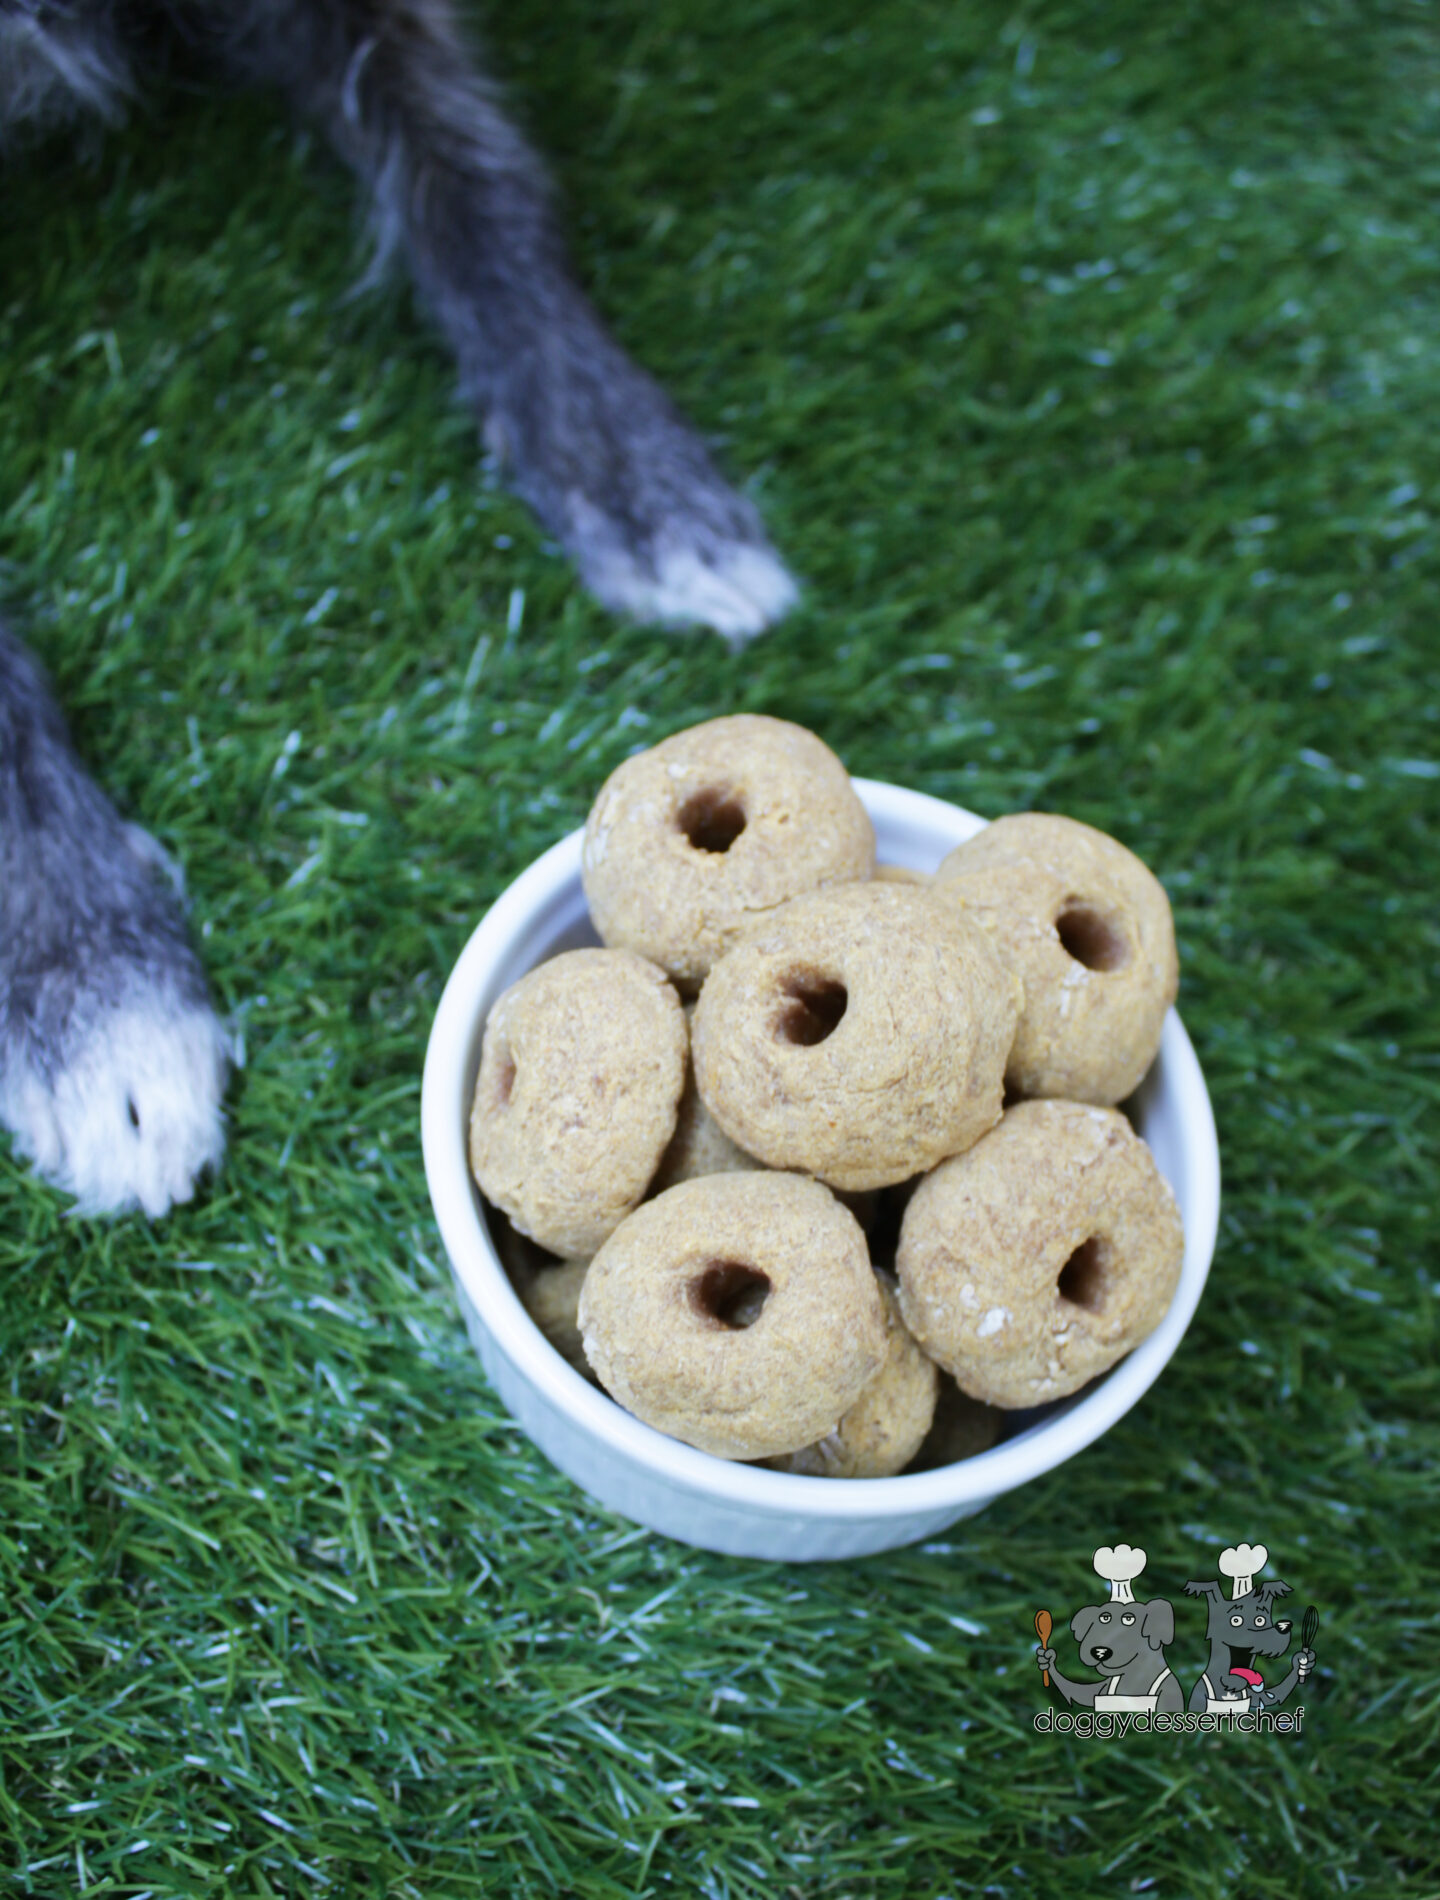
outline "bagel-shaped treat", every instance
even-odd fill
[[[673,1133],[686,1070],[687,1029],[678,996],[661,970],[626,951],[583,949],[561,954],[533,970],[498,998],[486,1022],[470,1124],[470,1165],[481,1190],[521,1231],[550,1252],[572,1258],[589,1257],[642,1198]]]
[[[751,1460],[799,1449],[831,1432],[880,1368],[887,1349],[882,1300],[858,1224],[824,1187],[799,1176],[758,1172],[709,1176],[679,1184],[630,1215],[595,1257],[582,1289],[579,1317],[586,1357],[604,1386],[625,1408],[661,1431],[720,1457]]]
[[[999,961],[987,935],[924,889],[872,881],[805,895],[753,930],[708,977],[694,1018],[692,1055],[697,1086],[709,1110],[733,1141],[771,1167],[803,1170],[842,1190],[867,1190],[897,1183],[970,1146],[1000,1118],[1004,1070],[1019,1006],[1019,986]]]
[[[964,1394],[948,1374],[939,1373],[939,1385],[932,1424],[909,1469],[917,1472],[935,1469],[967,1460],[992,1447],[999,1439],[1003,1416],[1000,1410]]]
[[[1022,981],[1024,1003],[1006,1074],[1012,1093],[1109,1105],[1121,1101],[1135,1089],[1158,1053],[1164,1018],[1178,991],[1178,961],[1171,909],[1163,887],[1136,855],[1102,832],[1063,816],[1029,813],[1001,817],[949,855],[941,864],[933,890],[952,900],[991,934],[1001,955]]]
[[[675,1131],[646,1196],[651,1199],[682,1181],[719,1173],[756,1171],[762,1165],[731,1141],[708,1111],[696,1088],[692,1069],[687,1069],[687,1077],[678,1112]],[[694,1004],[686,1006],[687,1025],[693,1018]]]
[[[1049,1100],[1019,1103],[969,1152],[944,1163],[919,1185],[906,1211],[897,1256],[901,1311],[917,1342],[970,1396],[1007,1409],[1028,1407],[1067,1396],[1104,1371],[1149,1335],[1163,1318],[1178,1283],[1185,1241],[1175,1200],[1145,1144],[1116,1110]]]
[[[799,1475],[853,1479],[888,1477],[899,1473],[911,1462],[929,1432],[936,1405],[939,1370],[915,1343],[904,1326],[894,1291],[885,1276],[876,1274],[885,1310],[887,1350],[881,1368],[827,1437],[796,1452],[765,1460],[771,1467]]]
[[[594,1376],[584,1357],[578,1323],[579,1296],[589,1264],[587,1259],[564,1260],[547,1253],[499,1214],[491,1214],[491,1229],[502,1265],[524,1309],[544,1337],[566,1361],[594,1384]]]
[[[804,890],[870,877],[874,864],[874,829],[839,760],[816,736],[791,723],[761,715],[734,715],[705,722],[627,760],[607,779],[588,817],[583,853],[582,880],[596,930],[606,944],[632,949],[665,968],[683,988],[693,991],[745,928]]]

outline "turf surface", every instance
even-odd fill
[[[494,17],[498,62],[569,195],[581,265],[619,332],[745,473],[809,593],[785,629],[745,653],[616,624],[590,603],[519,505],[486,479],[445,362],[401,292],[347,300],[358,262],[348,183],[267,104],[165,96],[83,170],[53,146],[8,175],[0,211],[0,581],[10,613],[46,657],[102,783],[184,860],[212,982],[247,1036],[224,1174],[169,1222],[82,1223],[0,1151],[0,1835],[16,1893],[778,1896],[1437,1893],[1436,1760],[1435,1034],[1440,438],[1440,41],[1423,3],[941,4],[520,0]],[[698,1555],[598,1512],[535,1454],[489,1393],[458,1324],[427,1205],[416,1135],[420,1058],[440,984],[477,915],[522,864],[580,819],[602,774],[639,743],[735,707],[812,724],[851,765],[977,808],[1055,807],[1113,829],[1157,867],[1176,902],[1183,1002],[1220,1118],[1227,1196],[1213,1281],[1177,1360],[1137,1411],[1085,1455],[926,1548],[815,1570]],[[1077,1741],[1034,1734],[1033,1610],[1068,1613],[1092,1598],[1091,1549],[1120,1536],[1150,1549],[1150,1587],[1173,1598],[1233,1540],[1263,1540],[1322,1626],[1303,1739]],[[1172,1660],[1187,1688],[1203,1664],[1199,1611],[1181,1597]]]

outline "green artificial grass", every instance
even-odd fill
[[[114,799],[184,860],[206,967],[247,1040],[224,1172],[165,1223],[77,1221],[0,1146],[0,1841],[17,1894],[784,1896],[1437,1894],[1437,1747],[1436,1034],[1440,544],[1440,41],[1419,0],[993,4],[521,0],[493,18],[497,63],[567,192],[580,265],[618,331],[744,475],[808,590],[794,618],[748,652],[619,624],[592,604],[521,506],[488,480],[446,361],[402,291],[350,297],[360,260],[348,180],[268,103],[162,95],[86,169],[53,145],[5,175],[0,225],[0,580],[8,612],[52,666],[84,752]],[[580,820],[599,781],[631,748],[737,707],[812,725],[853,768],[995,813],[1038,805],[1111,828],[1158,869],[1175,901],[1190,1026],[1220,1121],[1226,1200],[1212,1283],[1176,1360],[1136,1411],[1081,1457],[926,1546],[836,1567],[788,1567],[698,1554],[597,1510],[535,1452],[489,1391],[458,1322],[424,1188],[418,1139],[419,1067],[439,988],[477,916],[520,867]],[[1035,1734],[1034,1609],[1052,1608],[1063,1668],[1098,1542],[1144,1543],[1149,1588],[1178,1602],[1173,1663],[1187,1690],[1203,1664],[1200,1610],[1180,1593],[1227,1542],[1260,1541],[1322,1623],[1302,1738],[1082,1740]]]

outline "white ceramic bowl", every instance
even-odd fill
[[[428,1045],[422,1096],[422,1138],[428,1186],[471,1339],[500,1398],[541,1450],[595,1499],[643,1525],[694,1545],[753,1558],[805,1561],[856,1556],[921,1540],[1080,1452],[1133,1406],[1172,1357],[1197,1305],[1212,1259],[1219,1213],[1219,1157],[1212,1111],[1196,1054],[1174,1009],[1165,1022],[1160,1054],[1134,1103],[1139,1128],[1176,1195],[1187,1237],[1180,1285],[1160,1327],[1123,1361],[1081,1393],[1039,1411],[1010,1415],[1011,1435],[990,1450],[953,1466],[888,1479],[847,1481],[795,1476],[720,1460],[659,1433],[622,1409],[568,1366],[526,1315],[496,1255],[467,1162],[467,1122],[487,1012],[500,993],[539,961],[559,950],[595,943],[580,882],[582,833],[575,831],[536,861],[505,891],[472,934],[443,992]],[[880,860],[925,871],[984,825],[980,817],[927,796],[878,782],[855,780],[875,824]]]

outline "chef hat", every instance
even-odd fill
[[[1096,1550],[1093,1561],[1096,1573],[1110,1584],[1112,1603],[1130,1603],[1134,1601],[1132,1581],[1141,1574],[1146,1564],[1146,1553],[1143,1549],[1122,1543],[1113,1547],[1105,1546]]]
[[[1251,1592],[1255,1575],[1268,1561],[1268,1549],[1263,1545],[1242,1544],[1223,1550],[1218,1560],[1218,1568],[1222,1574],[1232,1579],[1232,1601]]]

